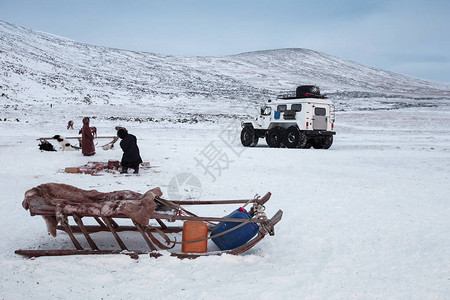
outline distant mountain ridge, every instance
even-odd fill
[[[2,103],[37,103],[46,102],[75,104],[79,103],[119,105],[123,104],[160,103],[190,99],[204,99],[205,103],[225,101],[230,105],[244,102],[256,103],[285,91],[294,90],[298,84],[318,84],[322,91],[336,95],[343,99],[360,95],[393,95],[409,97],[450,97],[450,85],[417,79],[370,67],[315,51],[306,49],[284,49],[259,51],[219,57],[200,57],[174,56],[115,49],[85,44],[42,32],[32,30],[0,21],[0,87]]]

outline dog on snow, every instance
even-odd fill
[[[64,137],[59,135],[55,135],[53,138],[57,140],[60,145],[62,149],[62,151],[73,151],[79,149],[76,147],[71,145]]]

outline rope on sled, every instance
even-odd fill
[[[189,241],[184,241],[178,242],[175,237],[175,240],[170,242],[177,244],[186,244],[199,242],[215,238],[223,235],[233,231],[249,223],[251,219],[247,219],[247,220],[234,227],[222,232],[212,236],[205,238],[197,240]]]

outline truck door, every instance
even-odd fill
[[[313,115],[313,129],[316,130],[327,130],[327,125],[328,119],[327,114],[328,116],[328,110],[327,106],[314,106]]]
[[[261,107],[261,112],[257,122],[259,126],[265,129],[269,127],[272,112],[272,108],[269,106],[263,106],[265,107]]]

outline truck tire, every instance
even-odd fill
[[[333,142],[333,136],[331,135],[329,136],[327,136],[323,138],[322,145],[323,149],[329,149],[331,146]]]
[[[279,148],[283,138],[283,133],[280,127],[276,127],[269,129],[267,133],[266,134],[266,141],[267,143],[270,147]]]
[[[305,149],[310,149],[312,147],[312,143],[310,139],[308,139],[304,147],[302,148]]]
[[[296,147],[302,148],[306,145],[307,139],[307,138],[304,132],[299,131],[299,129],[295,126],[290,126],[286,131],[284,137],[284,145],[288,148],[298,148]]]
[[[323,149],[323,145],[322,140],[321,138],[316,138],[311,141],[312,148],[313,147],[315,149]]]
[[[257,145],[258,141],[258,137],[253,127],[248,125],[246,126],[244,126],[241,132],[241,142],[244,147],[253,147]]]
[[[308,140],[307,136],[306,135],[303,131],[299,131],[299,141],[297,145],[298,148],[305,148],[307,144]]]
[[[284,140],[284,145],[288,148],[296,148],[298,144],[299,140],[299,136],[300,136],[298,128],[294,126],[290,126],[286,131],[285,133]]]

